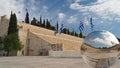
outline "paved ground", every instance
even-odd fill
[[[91,68],[86,64],[85,64],[82,58],[54,58],[39,56],[22,56],[20,57],[0,57],[0,68]],[[120,60],[118,60],[116,64],[112,67],[110,68],[120,68]]]

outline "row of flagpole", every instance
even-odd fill
[[[54,33],[55,37],[57,33],[61,34],[64,28],[64,26],[65,25],[61,24],[60,28],[58,22],[55,26]]]
[[[92,21],[92,17],[90,17],[88,22],[87,18],[86,17],[84,21],[80,21],[79,27],[80,33],[81,35],[83,31],[85,27],[85,26],[89,26],[90,24],[90,26],[91,31],[94,31],[94,26]],[[54,33],[55,37],[57,33],[61,34],[63,31],[64,27],[63,22],[59,27],[58,21],[56,25],[55,26]],[[64,39],[62,39],[62,42],[59,41],[61,40],[58,40],[57,36],[56,38],[56,44],[59,45],[61,43],[62,44],[63,48],[64,48]],[[83,38],[83,35],[80,36]],[[73,43],[73,45],[74,45],[74,44]],[[56,47],[57,47],[57,46],[56,45]],[[64,49],[63,49],[63,50],[64,50]]]
[[[93,20],[91,16],[88,21],[86,17],[83,21],[80,21],[79,28],[80,33],[82,33],[85,27],[86,26],[90,26],[91,31],[95,31],[94,30]],[[64,28],[64,24],[62,23],[59,27],[58,21],[56,25],[55,26],[54,33],[55,37],[57,33],[61,34]]]
[[[93,20],[91,16],[88,21],[86,17],[84,20],[85,21],[80,21],[80,23],[79,27],[80,33],[82,33],[86,25],[87,27],[90,26],[91,31],[95,31],[94,30]]]

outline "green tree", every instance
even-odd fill
[[[16,51],[16,52],[21,49],[21,44],[19,40],[18,32],[17,25],[17,18],[15,12],[13,15],[11,11],[9,26],[8,29],[8,35],[6,36],[5,37],[3,42],[4,44],[3,50],[7,52],[7,56],[8,56],[10,52]]]
[[[33,17],[33,20],[31,22],[32,25],[38,26],[37,21],[35,17]]]
[[[12,34],[5,36],[4,41],[4,49],[3,47],[4,51],[8,52],[7,53],[7,56],[9,56],[9,53],[12,52],[16,52],[22,48],[20,41],[18,37],[18,34],[16,33],[12,33]]]
[[[51,26],[50,21],[49,22],[47,18],[46,23],[46,28],[49,29],[50,29]]]
[[[37,20],[37,26],[41,27],[40,24],[39,20],[38,22]]]
[[[69,28],[67,28],[66,33],[67,34],[69,35],[70,33]]]
[[[70,32],[73,37],[75,32],[74,31],[74,30],[71,32]]]
[[[4,41],[3,37],[0,37],[0,51],[2,51],[4,46],[3,41]]]
[[[52,26],[51,25],[50,30],[54,30],[55,28],[56,27]]]
[[[63,31],[64,34],[66,34],[66,28],[64,28]]]
[[[42,26],[43,27],[45,28],[46,27],[45,23],[46,25],[45,20],[44,18]]]
[[[69,29],[65,28],[63,30],[64,35],[65,34],[70,34],[70,33]]]
[[[31,23],[29,21],[29,13],[27,11],[25,19],[25,23],[29,23],[27,24]]]
[[[75,32],[75,36],[78,37],[78,33]]]
[[[80,39],[81,38],[83,38],[83,35],[81,31],[79,34]]]
[[[42,16],[40,16],[40,19],[39,26],[42,26]]]
[[[8,35],[12,33],[14,33],[18,32],[17,25],[17,18],[15,13],[13,14],[11,13],[13,12],[11,12],[9,24],[8,31]]]

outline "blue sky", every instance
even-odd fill
[[[30,20],[31,19],[34,17],[36,17],[39,21],[40,16],[44,17],[43,18],[51,20],[51,24],[54,25],[55,25],[57,20],[59,21],[59,24],[63,23],[65,27],[69,28],[72,32],[73,29],[77,32],[79,33],[79,29],[78,28],[80,21],[84,21],[84,19],[87,19],[89,22],[89,19],[92,15],[94,27],[94,30],[107,30],[111,32],[116,35],[116,36],[120,38],[120,28],[119,30],[120,22],[120,0],[7,0],[7,3],[5,0],[1,0],[0,5],[0,15],[4,15],[5,14],[9,15],[11,10],[16,13],[18,18],[20,21],[24,20],[25,16],[25,9],[27,8],[29,12],[30,16]],[[85,27],[83,32],[86,36],[90,31],[91,33],[90,26],[86,26],[88,27]],[[21,12],[20,14],[18,13],[19,11]]]

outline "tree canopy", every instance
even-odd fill
[[[25,19],[25,23],[29,23],[27,24],[31,23],[29,21],[29,13],[27,11]]]
[[[5,36],[3,40],[3,43],[4,47],[3,45],[3,50],[7,52],[7,56],[9,56],[9,53],[14,51],[18,52],[17,51],[21,49],[22,46],[19,39],[18,33],[17,22],[17,18],[15,12],[14,14],[11,12],[9,24],[8,31],[8,35]]]
[[[17,25],[17,18],[15,13],[13,14],[11,13],[13,12],[11,12],[9,24],[8,31],[8,35],[12,33],[14,33],[18,32]]]

